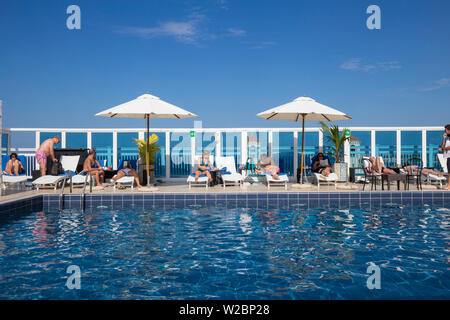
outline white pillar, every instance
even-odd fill
[[[319,141],[318,142],[319,148],[319,152],[323,152],[323,131],[320,129],[319,128],[318,137]]]
[[[113,133],[113,170],[117,170],[118,162],[118,148],[117,137],[117,133],[115,130]]]
[[[269,147],[268,154],[269,152],[268,156],[271,157],[272,157],[273,153],[272,147],[273,143],[273,131],[271,130],[269,131],[268,132],[268,145],[269,143],[268,149]]]
[[[195,151],[196,141],[196,137],[194,136],[195,137],[190,137],[190,141],[191,155],[191,169],[193,172],[195,161]]]
[[[138,134],[138,139],[141,140],[145,140],[145,138],[144,131],[139,131]]]
[[[170,168],[171,164],[170,159],[170,131],[167,131],[165,134],[165,156],[166,168],[165,172],[166,178],[170,178]]]
[[[293,134],[293,153],[294,151],[293,158],[293,176],[295,177],[297,176],[298,160],[298,131],[294,131]]]
[[[61,148],[66,148],[66,131],[62,131],[61,134]]]
[[[221,132],[219,131],[217,132],[215,132],[215,153],[216,159],[221,156]]]
[[[351,164],[350,149],[350,144],[348,140],[347,139],[344,143],[344,162],[347,163],[347,174],[349,173],[349,169]]]
[[[2,100],[0,100],[0,168],[2,168],[2,144],[1,146],[3,132],[2,119]],[[3,184],[2,177],[2,175],[0,175],[0,183]],[[0,191],[0,196],[2,195]]]
[[[248,156],[248,147],[247,143],[248,137],[248,132],[246,131],[242,131],[241,134],[241,163],[239,164],[237,164],[237,166],[245,164],[247,160]]]
[[[35,134],[35,144],[36,150],[38,150],[40,146],[40,131],[36,131]],[[39,166],[38,161],[37,163],[37,159],[35,159],[35,167],[38,168]]]
[[[374,157],[376,156],[376,132],[375,130],[371,130],[371,156]]]
[[[396,154],[397,152],[396,158],[397,166],[400,166],[401,164],[401,130],[396,130]]]
[[[427,137],[426,130],[422,130],[422,157],[423,167],[427,167]]]
[[[93,132],[89,131],[87,133],[87,147],[88,149],[92,148],[92,133]]]

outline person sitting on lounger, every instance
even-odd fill
[[[369,172],[372,172],[373,171],[380,174],[395,174],[399,173],[392,169],[386,168],[380,156],[376,156],[378,157],[372,157],[368,158],[372,161],[369,164],[369,169],[368,167]],[[373,168],[370,167],[373,165]]]
[[[211,182],[212,181],[212,177],[209,171],[210,170],[214,169],[214,167],[211,163],[209,157],[210,153],[208,150],[204,150],[201,159],[196,171],[195,172],[195,181],[198,182],[198,178],[202,175],[206,175],[207,176],[209,181]]]
[[[103,170],[102,169],[100,164],[96,158],[96,152],[93,148],[89,150],[89,154],[87,158],[85,159],[83,167],[83,172],[87,173],[89,172],[93,175],[94,175],[98,186],[103,188],[101,181],[103,181],[105,174]],[[97,167],[94,166],[97,165]]]
[[[16,153],[12,153],[10,156],[10,160],[6,163],[4,174],[12,175],[16,175],[17,176],[24,172],[24,167],[22,163],[18,158],[17,154]]]
[[[256,169],[257,174],[270,174],[275,180],[279,180],[280,178],[278,174],[280,172],[280,168],[274,164],[274,162],[272,158],[267,156],[268,155],[262,154],[260,160],[256,165],[261,167],[261,169]]]
[[[112,179],[114,181],[116,181],[121,178],[125,176],[133,176],[137,185],[138,189],[142,188],[142,187],[139,181],[139,177],[137,173],[133,168],[130,162],[128,161],[124,161],[123,164],[123,168],[120,170],[118,172]]]
[[[316,157],[317,160],[313,163],[312,170],[313,172],[318,173],[324,176],[324,177],[328,177],[331,172],[331,167],[328,161],[328,159],[325,159],[325,157],[323,153],[319,152]]]

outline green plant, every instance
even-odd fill
[[[149,164],[154,166],[156,153],[160,150],[160,146],[155,143],[158,141],[158,136],[155,134],[153,134],[149,136]],[[138,146],[139,159],[140,158],[142,164],[146,164],[147,148],[147,142],[144,140],[135,139],[134,143]]]
[[[324,122],[320,122],[323,132],[328,133],[325,137],[327,142],[329,142],[332,146],[328,146],[332,151],[327,153],[334,158],[338,164],[343,156],[343,148],[345,141],[350,140],[350,137],[346,137],[345,134],[346,128],[341,131],[337,125],[333,125],[327,126]]]

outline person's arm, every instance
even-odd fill
[[[58,161],[55,156],[54,153],[54,143],[51,143],[50,150],[50,155],[51,157],[53,162],[57,162]]]
[[[95,163],[96,163],[99,170],[102,170],[102,168],[98,160],[96,159],[95,158]]]

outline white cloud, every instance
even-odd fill
[[[201,23],[205,20],[205,16],[201,14],[195,13],[189,16],[185,21],[169,21],[163,22],[154,27],[132,27],[126,26],[117,28],[116,31],[118,33],[131,35],[144,38],[163,37],[172,37],[181,42],[195,42],[206,35],[201,30]]]
[[[341,64],[341,69],[352,71],[361,71],[365,72],[376,71],[388,71],[397,69],[401,69],[401,65],[396,61],[390,61],[374,63],[363,63],[361,58],[353,58]]]
[[[435,81],[433,86],[424,88],[421,88],[420,91],[432,91],[440,89],[446,87],[450,87],[450,78],[442,78],[442,79]]]
[[[241,37],[246,35],[248,33],[244,30],[239,28],[229,28],[228,30],[228,34],[231,36]]]
[[[269,47],[271,47],[277,44],[276,42],[272,41],[263,41],[259,43],[252,46],[250,47],[253,49],[263,49]]]

